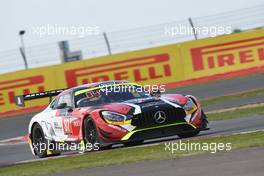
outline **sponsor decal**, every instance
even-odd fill
[[[242,66],[246,64],[262,61],[264,65],[264,37],[256,37],[258,38],[253,38],[242,40],[238,40],[230,42],[212,45],[209,45],[195,48],[191,48],[191,52],[193,71],[197,72],[200,71],[222,67],[234,66],[234,65],[238,66]]]
[[[27,94],[37,91],[42,92],[45,90],[44,83],[44,78],[42,75],[39,75],[30,77],[16,79],[5,81],[1,81],[0,84],[0,106],[3,106],[9,104],[14,104],[15,102],[15,97],[16,95]]]
[[[137,82],[143,82],[149,80],[167,77],[171,77],[171,67],[169,63],[170,58],[168,54],[159,54],[161,55],[156,55],[138,58],[129,59],[95,65],[79,68],[67,70],[65,72],[65,76],[68,87],[73,87],[82,84],[104,81],[115,80],[129,80]]]
[[[57,129],[61,130],[62,128],[61,124],[58,123],[60,122],[54,122],[54,128]]]
[[[73,121],[73,126],[76,127],[80,127],[81,126],[81,122],[78,118],[78,120]]]

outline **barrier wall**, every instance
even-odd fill
[[[3,116],[31,111],[40,109],[47,104],[48,99],[36,100],[26,103],[26,108],[16,107],[14,103],[14,96],[26,93],[70,87],[92,82],[108,80],[128,80],[136,82],[140,84],[166,84],[170,87],[174,87],[178,85],[186,85],[205,80],[220,79],[230,76],[236,76],[242,74],[246,74],[264,70],[264,30],[258,30],[200,40],[155,48],[96,58],[47,67],[9,73],[0,75],[0,116]]]
[[[189,42],[181,44],[181,51],[183,60],[184,70],[184,75],[185,79],[199,78],[202,77],[230,72],[256,67],[264,64],[264,30],[259,30],[257,31],[245,32],[237,34],[223,36],[215,38],[200,40],[193,42]]]

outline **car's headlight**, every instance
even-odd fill
[[[108,111],[102,111],[102,113],[101,113],[104,119],[108,121],[115,122],[123,122],[127,120],[129,120],[133,117],[129,115],[127,116],[119,113]]]
[[[188,112],[191,111],[195,110],[196,109],[196,105],[195,104],[191,98],[190,97],[187,101],[187,102],[183,107],[184,110]]]

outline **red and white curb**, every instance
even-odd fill
[[[26,133],[26,135],[18,137],[8,139],[0,140],[0,146],[16,145],[21,144],[26,144],[28,139],[28,135]]]

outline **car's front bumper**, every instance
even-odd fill
[[[151,139],[165,137],[186,133],[197,131],[202,131],[210,129],[208,128],[197,128],[191,124],[190,124],[186,122],[179,122],[181,123],[170,124],[161,126],[151,127],[152,128],[137,129],[126,134],[126,135],[120,140],[124,142],[127,141],[134,141]]]

